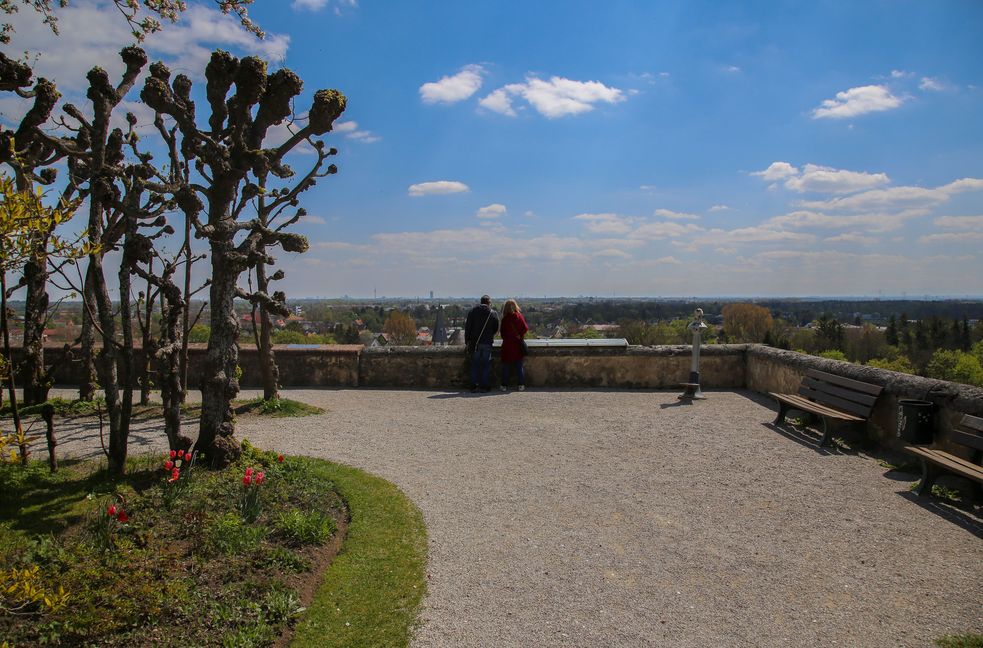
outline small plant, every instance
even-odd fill
[[[237,505],[240,515],[245,522],[250,523],[254,522],[259,516],[261,512],[261,505],[260,488],[265,481],[265,473],[262,471],[256,471],[251,467],[246,467],[242,482],[242,487]]]
[[[117,495],[117,502],[111,502],[97,518],[94,529],[99,544],[104,550],[115,551],[117,542],[117,534],[128,525],[129,517],[124,508],[125,502],[121,495]]]
[[[334,520],[329,516],[318,511],[311,511],[306,513],[296,510],[291,510],[278,514],[275,524],[278,534],[287,539],[289,543],[297,546],[312,545],[321,545],[328,541],[335,532],[336,528]]]
[[[21,615],[30,614],[36,614],[55,611],[64,606],[69,597],[60,584],[56,590],[52,589],[43,582],[38,565],[34,565],[25,569],[12,568],[0,571],[0,608],[4,613]]]
[[[299,597],[295,591],[282,587],[275,586],[265,595],[262,605],[264,618],[269,625],[279,625],[301,614],[306,609],[301,606]]]
[[[310,561],[287,548],[281,547],[272,547],[265,556],[263,560],[263,564],[285,571],[295,573],[301,573],[310,571],[313,566]]]
[[[263,527],[244,526],[242,519],[234,513],[230,512],[212,522],[208,529],[208,537],[212,548],[225,555],[241,555],[249,553],[257,549],[264,538],[265,531]]]
[[[947,635],[935,640],[936,647],[944,648],[983,648],[983,635],[977,634],[965,634],[961,635]]]
[[[278,398],[273,398],[261,401],[259,408],[260,412],[264,414],[272,414],[278,412],[282,409],[282,401]]]
[[[170,450],[163,464],[167,479],[163,486],[163,501],[166,508],[170,510],[190,484],[193,464],[192,452],[181,450]]]

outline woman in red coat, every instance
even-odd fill
[[[502,339],[501,353],[502,371],[502,380],[501,391],[507,391],[510,378],[510,368],[515,366],[518,382],[518,391],[525,390],[523,363],[524,357],[522,341],[529,328],[515,300],[510,299],[505,302],[500,332]]]

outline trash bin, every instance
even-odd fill
[[[912,444],[932,444],[934,437],[934,414],[935,406],[933,402],[915,399],[900,399],[897,418],[897,437]]]

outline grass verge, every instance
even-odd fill
[[[301,417],[321,414],[325,411],[321,408],[301,402],[286,398],[265,400],[261,398],[243,401],[234,401],[236,415],[251,414],[275,417]]]
[[[408,645],[426,586],[425,574],[427,549],[426,529],[419,509],[392,484],[358,469],[335,464],[321,464],[315,469],[327,480],[331,480],[348,505],[351,516],[344,548],[335,558],[305,615],[298,625],[291,645],[296,648],[317,647],[400,647]]]
[[[983,635],[977,634],[967,634],[963,635],[947,635],[936,640],[935,644],[941,648],[983,648]]]

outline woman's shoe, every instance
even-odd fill
[[[521,385],[521,383],[518,387],[518,391],[525,391],[525,385]]]

